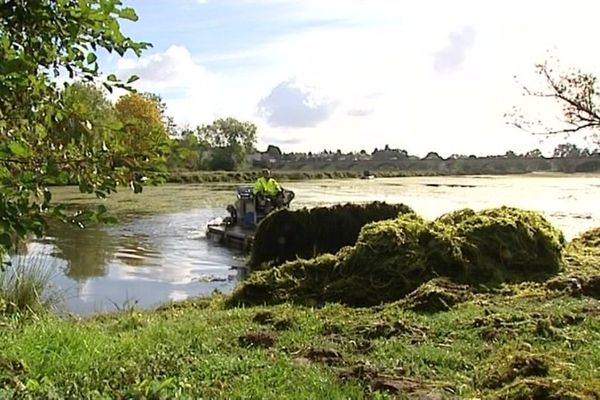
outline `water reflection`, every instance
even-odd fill
[[[48,234],[50,235],[39,242],[53,246],[52,256],[66,261],[66,265],[64,268],[64,274],[68,277],[78,282],[83,282],[90,278],[106,276],[108,263],[112,260],[114,254],[117,242],[117,238],[111,236],[101,228],[97,227],[90,227],[84,230],[68,224],[60,223],[55,223],[51,225]]]
[[[195,295],[208,294],[214,290],[229,291],[235,283],[237,272],[230,269],[240,254],[224,247],[216,246],[204,239],[204,231],[206,222],[222,214],[220,209],[199,209],[182,212],[139,217],[117,225],[91,227],[83,230],[70,225],[56,223],[51,226],[48,237],[31,242],[28,251],[30,257],[42,253],[53,259],[60,272],[53,280],[54,285],[65,293],[65,310],[81,314],[121,309],[133,305],[140,307],[152,306],[168,300],[179,300]]]
[[[131,233],[131,235],[123,235],[122,238],[121,245],[115,250],[115,257],[121,262],[129,266],[135,267],[139,267],[152,264],[160,261],[160,252],[152,249],[152,244],[151,237],[145,233],[139,232],[137,233]]]

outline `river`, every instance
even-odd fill
[[[207,241],[204,230],[208,221],[226,214],[225,205],[233,200],[235,184],[213,185],[166,185],[145,189],[143,194],[118,193],[106,205],[121,217],[119,224],[91,227],[83,230],[63,225],[54,225],[46,237],[31,241],[24,253],[14,258],[15,262],[35,262],[51,271],[53,286],[64,298],[57,311],[83,315],[129,308],[147,308],[169,301],[210,293],[214,291],[230,292],[238,279],[236,270],[231,266],[244,264],[244,255]],[[477,209],[506,205],[540,211],[569,238],[592,227],[600,226],[600,175],[545,175],[529,174],[517,176],[473,176],[386,178],[367,180],[315,180],[284,183],[285,187],[296,192],[293,208],[351,202],[384,201],[390,203],[405,203],[424,217],[432,219],[448,211],[466,207]],[[54,198],[73,204],[90,202],[89,198],[79,194],[75,188],[56,188]]]

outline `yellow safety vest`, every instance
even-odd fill
[[[277,195],[277,193],[281,191],[281,188],[277,181],[273,178],[266,179],[262,176],[257,179],[254,185],[253,190],[254,193],[257,194],[262,192],[269,196],[273,196]]]

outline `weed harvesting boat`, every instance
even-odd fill
[[[255,195],[251,186],[240,186],[236,188],[236,202],[227,206],[226,209],[229,214],[225,217],[216,221],[210,222],[207,227],[207,237],[212,240],[221,244],[228,246],[240,248],[245,250],[249,249],[252,243],[256,229],[261,220],[270,213],[281,208],[288,208],[295,195],[293,191],[284,189],[275,197],[270,197],[262,195]]]

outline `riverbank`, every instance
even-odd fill
[[[276,178],[287,181],[314,179],[332,179],[359,178],[365,175],[365,170],[376,177],[408,177],[431,176],[468,175],[516,175],[534,173],[557,174],[590,173],[600,173],[600,156],[583,157],[532,158],[524,157],[497,157],[445,159],[433,158],[429,159],[393,158],[389,159],[354,161],[356,160],[304,160],[280,162],[273,163],[270,167],[276,174]],[[167,176],[167,181],[173,183],[232,182],[244,182],[251,181],[260,174],[260,169],[253,169],[246,171],[170,171]]]
[[[245,183],[252,184],[261,174],[260,170],[251,170],[249,171],[211,171],[181,172],[172,172],[167,175],[166,180],[169,183]],[[364,176],[363,171],[349,170],[312,170],[308,171],[294,170],[273,170],[274,175],[278,181],[284,182],[319,179],[358,179]],[[390,170],[383,170],[371,175],[382,178],[399,177],[436,176],[443,175],[432,171],[412,171]]]
[[[288,305],[226,310],[220,296],[177,304],[150,312],[131,312],[82,320],[65,320],[49,317],[34,321],[3,320],[0,368],[0,397],[69,398],[106,397],[117,398],[321,398],[380,398],[399,393],[409,397],[428,394],[434,398],[458,397],[463,398],[594,398],[600,391],[597,380],[600,336],[600,307],[597,300],[557,294],[535,286],[505,288],[505,293],[479,296],[448,311],[430,315],[414,312],[395,305],[365,309],[354,309],[336,305],[315,309]]]
[[[354,308],[331,304],[316,308],[286,304],[266,307],[226,308],[226,296],[219,295],[167,305],[152,311],[129,311],[87,319],[63,318],[47,315],[33,318],[3,316],[0,320],[0,397],[67,398],[348,398],[412,398],[589,399],[600,398],[600,386],[597,379],[600,355],[600,284],[597,271],[600,254],[597,247],[570,254],[564,272],[547,282],[506,285],[433,309],[418,306],[411,295],[398,302],[367,308]]]

